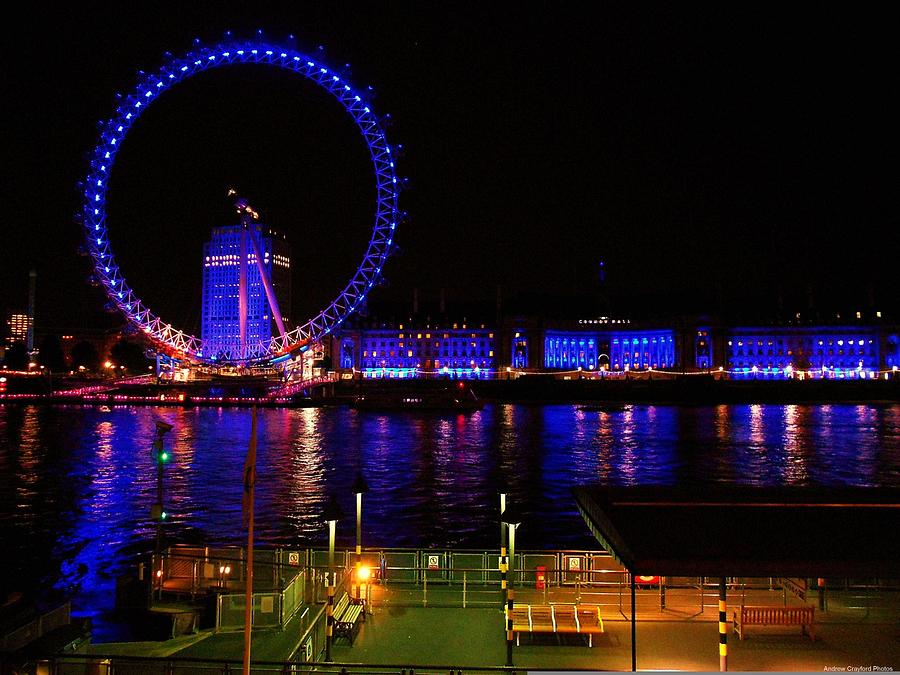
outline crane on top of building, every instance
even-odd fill
[[[247,199],[238,195],[236,189],[230,188],[227,195],[235,197],[234,205],[240,217],[241,227],[239,250],[239,329],[241,354],[245,356],[247,351],[247,327],[249,302],[248,295],[248,242],[252,249],[270,310],[274,318],[280,337],[284,338],[286,332],[271,278],[265,267],[255,224],[259,217],[258,212],[252,207]]]

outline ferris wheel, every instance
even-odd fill
[[[292,49],[260,41],[230,41],[210,46],[200,46],[188,54],[171,58],[156,72],[143,75],[131,92],[123,97],[113,116],[102,125],[98,141],[90,157],[90,168],[84,183],[81,214],[87,251],[92,260],[95,278],[127,323],[154,345],[158,351],[176,359],[197,363],[218,363],[212,347],[199,338],[184,332],[156,315],[130,287],[116,261],[108,236],[106,204],[109,177],[117,154],[134,122],[160,97],[176,84],[205,71],[237,64],[260,64],[292,71],[321,87],[334,97],[354,121],[369,149],[376,189],[374,220],[368,246],[355,273],[333,301],[318,313],[290,331],[281,330],[270,339],[240,346],[242,352],[235,361],[245,364],[258,364],[280,360],[307,349],[330,334],[363,303],[367,295],[380,279],[385,262],[394,249],[394,232],[402,215],[398,208],[399,183],[395,169],[394,154],[378,118],[363,95],[344,77],[316,59]]]

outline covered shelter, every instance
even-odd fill
[[[630,573],[632,580],[632,667],[636,666],[634,606],[634,575],[695,576],[720,578],[719,612],[720,670],[727,667],[725,578],[733,576],[760,577],[843,577],[900,578],[900,488],[859,488],[838,486],[767,488],[744,486],[705,486],[701,489],[663,486],[610,487],[585,486],[572,489],[578,508],[595,537]]]

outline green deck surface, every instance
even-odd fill
[[[372,588],[373,612],[367,616],[352,646],[342,639],[333,643],[332,656],[334,663],[465,667],[502,666],[506,663],[506,644],[499,592],[489,587],[471,588],[466,601],[492,605],[461,608],[461,588],[429,587],[426,597],[414,585],[398,584]],[[825,667],[876,666],[900,671],[900,592],[883,591],[862,601],[858,592],[830,592],[828,612],[816,612],[815,642],[802,635],[799,626],[748,627],[745,641],[729,632],[729,669],[748,671],[822,671]],[[665,609],[660,609],[658,593],[647,590],[638,593],[637,669],[719,670],[717,613],[708,600],[702,612],[696,590],[669,589]],[[631,634],[629,593],[624,593],[620,612],[617,593],[607,596],[602,611],[605,633],[594,637],[592,649],[580,636],[523,635],[520,647],[514,647],[514,664],[521,668],[631,670]],[[241,661],[243,644],[243,632],[202,633],[192,640],[122,645],[92,645],[93,654],[169,655],[203,659],[229,659]],[[251,657],[255,661],[286,660],[298,644],[302,628],[297,618],[283,630],[254,631]],[[781,591],[758,590],[745,592],[729,591],[729,631],[732,611],[742,603],[781,606],[785,599]],[[517,602],[574,602],[576,591],[571,588],[553,589],[545,593],[532,589],[517,591]],[[580,601],[590,604],[594,599],[585,591]],[[787,597],[788,604],[802,604],[795,598]],[[806,603],[816,605],[815,594]]]

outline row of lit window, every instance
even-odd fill
[[[363,345],[369,348],[375,348],[398,347],[402,348],[406,346],[405,341],[398,341],[396,345],[394,340],[381,340],[363,339]],[[451,339],[443,344],[444,347],[450,346],[456,348],[468,345],[475,347],[479,346],[477,341],[473,341],[466,339]],[[428,344],[422,342],[418,343],[410,342],[410,346],[418,349],[430,347],[432,343],[435,348],[441,347],[441,341],[436,341]],[[489,340],[481,340],[481,347],[485,348],[490,346]]]
[[[673,343],[673,338],[661,336],[660,337],[624,338],[621,339],[621,343],[624,345],[632,344],[634,345],[638,344],[659,343]],[[620,343],[620,338],[612,338],[612,344],[615,345],[621,344]]]
[[[872,359],[837,359],[826,363],[816,362],[811,363],[809,367],[818,369],[824,366],[828,368],[839,367],[874,367],[878,364]],[[729,367],[764,367],[761,363],[749,360],[728,360]],[[790,361],[778,360],[780,361],[767,361],[768,368],[775,367],[783,367],[792,365]]]
[[[456,330],[460,328],[459,324],[455,323],[452,325],[452,329]],[[461,327],[462,330],[466,330],[468,325],[464,322]],[[399,329],[402,330],[404,329],[404,325],[399,323]],[[485,324],[481,324],[479,328],[483,329],[485,328]],[[491,338],[493,335],[491,332]],[[474,333],[473,336],[474,338]]]
[[[849,347],[855,343],[861,346],[867,343],[870,345],[874,344],[874,340],[870,339],[866,340],[857,338],[847,338],[846,343]],[[760,339],[748,338],[736,341],[738,346],[744,346],[745,340],[748,346],[754,344],[754,339],[757,346],[763,346],[764,342]],[[793,338],[788,340],[796,344],[804,341],[808,345],[813,345],[815,338]],[[832,338],[827,340],[829,347],[836,343],[839,347],[845,344],[845,339],[836,339]],[[768,338],[766,345],[771,347],[774,343],[780,346],[784,343],[782,339],[773,340]],[[826,345],[826,339],[818,339],[817,344],[821,346]],[[733,340],[729,340],[727,344],[733,346]]]
[[[784,349],[779,349],[776,354],[775,349],[757,347],[756,349],[746,347],[742,348],[734,348],[732,354],[737,356],[741,355],[748,356],[752,355],[785,356]],[[874,356],[876,351],[872,348],[855,350],[848,348],[847,350],[841,349],[837,349],[837,355],[842,356],[846,354],[851,356],[855,353],[860,356],[868,354]],[[825,349],[819,349],[814,352],[812,350],[808,353],[811,355],[825,356]],[[827,356],[835,356],[835,350],[830,348],[827,352]],[[789,349],[786,353],[787,356],[793,356],[794,350]],[[803,350],[798,350],[798,354],[802,354]]]
[[[574,338],[553,338],[548,340],[547,345],[554,345],[558,348],[560,345],[567,346],[569,345],[573,346],[578,345],[592,347],[594,346],[594,340],[577,340]]]
[[[493,366],[493,362],[486,359],[452,359],[444,360],[434,359],[434,369],[449,368],[461,368],[465,367],[480,368],[489,368]],[[363,368],[376,368],[380,367],[389,368],[422,368],[421,361],[412,361],[405,359],[365,359],[363,362]],[[432,368],[430,361],[426,361],[426,368]]]
[[[397,339],[432,339],[432,333],[428,332],[408,333],[402,332],[397,334]],[[443,332],[439,335],[444,339],[456,338],[485,339],[485,334],[472,332],[465,336],[454,334],[447,332]],[[381,333],[374,331],[365,331],[369,334],[364,336],[364,339],[389,339],[394,337],[393,331]],[[494,339],[494,332],[488,332],[487,339]],[[435,333],[436,339],[439,333]]]
[[[462,350],[458,349],[454,351],[449,349],[439,350],[427,349],[420,352],[417,350],[406,350],[407,357],[420,356],[458,356],[494,356],[494,350],[484,350],[468,349]],[[388,352],[382,352],[382,357],[398,357],[397,350],[391,350]],[[362,352],[362,357],[369,357],[369,350],[367,349]],[[371,350],[372,357],[377,357],[379,352],[378,350]],[[402,357],[402,352],[398,355]]]

